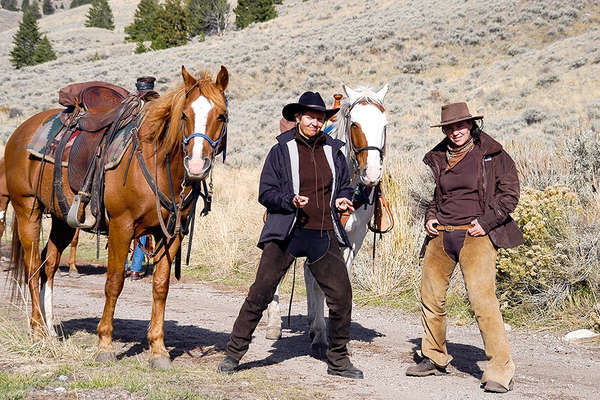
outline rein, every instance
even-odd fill
[[[176,235],[188,233],[190,225],[194,227],[196,205],[199,197],[203,199],[204,205],[201,216],[207,215],[211,208],[213,188],[212,181],[212,169],[210,173],[210,181],[208,185],[204,179],[201,183],[193,183],[189,185],[185,178],[182,182],[178,201],[175,200],[174,189],[170,169],[171,165],[169,155],[165,158],[170,197],[163,193],[157,185],[158,175],[157,149],[155,144],[153,157],[155,165],[154,178],[150,172],[143,157],[141,144],[139,136],[139,129],[144,119],[143,117],[138,119],[132,131],[132,150],[124,177],[123,185],[125,185],[129,164],[134,154],[137,159],[146,181],[155,195],[157,216],[163,235],[156,245],[153,252],[141,249],[147,257],[154,258],[166,243],[173,240]],[[192,207],[183,227],[181,223],[181,212],[191,205]],[[176,279],[180,279],[180,263],[176,263],[175,270]],[[161,207],[165,208],[168,212],[167,222],[163,221]],[[193,234],[191,234],[188,245],[187,265],[189,265],[189,254],[192,242]]]

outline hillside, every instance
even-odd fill
[[[0,39],[0,108],[18,110],[25,116],[56,105],[58,89],[72,82],[100,79],[132,88],[137,76],[151,74],[159,78],[158,91],[165,92],[180,82],[179,72],[182,64],[194,71],[206,68],[214,74],[222,63],[231,73],[229,97],[231,107],[230,140],[230,159],[233,164],[255,163],[261,159],[278,128],[281,107],[307,89],[319,90],[327,99],[340,89],[340,84],[381,86],[388,82],[391,87],[386,99],[391,146],[407,149],[421,147],[436,140],[440,134],[427,128],[439,118],[439,104],[467,99],[473,112],[485,114],[487,129],[498,136],[528,135],[552,135],[564,126],[572,126],[584,120],[598,127],[600,112],[597,77],[600,64],[600,7],[597,1],[576,0],[567,2],[534,0],[526,1],[432,1],[286,0],[278,7],[279,17],[266,23],[256,24],[242,31],[229,30],[222,37],[211,37],[182,47],[138,55],[133,54],[134,44],[124,42],[123,28],[131,22],[137,2],[114,0],[109,2],[115,15],[115,32],[83,27],[88,6],[63,11],[39,20],[41,30],[47,33],[58,55],[57,61],[14,71],[8,60],[13,35],[17,28],[8,24]],[[3,142],[24,117],[11,118],[4,114],[0,135]]]

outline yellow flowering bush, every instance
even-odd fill
[[[542,191],[528,188],[522,192],[520,201],[518,206],[512,215],[517,222],[523,234],[525,241],[524,245],[511,249],[501,249],[498,254],[497,262],[498,274],[498,289],[502,308],[513,305],[522,303],[526,297],[547,293],[552,289],[556,280],[566,278],[569,249],[570,228],[574,221],[578,220],[581,208],[577,195],[565,187],[551,186]]]

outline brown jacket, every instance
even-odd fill
[[[518,246],[524,242],[523,237],[515,221],[511,218],[510,214],[517,206],[520,194],[520,188],[518,176],[515,164],[509,155],[503,150],[502,145],[482,131],[479,142],[473,150],[481,161],[478,165],[477,176],[479,196],[483,214],[478,220],[481,226],[489,236],[493,244],[498,248],[510,248]],[[447,139],[446,138],[425,155],[423,160],[432,170],[436,185],[433,198],[425,214],[425,221],[435,218],[440,206],[441,198],[439,183],[442,168],[446,166],[446,149]],[[421,253],[423,257],[427,239]]]

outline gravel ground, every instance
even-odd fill
[[[395,310],[367,307],[355,307],[351,332],[352,361],[365,372],[365,380],[355,381],[327,376],[325,363],[309,356],[309,338],[304,331],[306,324],[304,298],[294,302],[292,312],[292,329],[285,329],[282,339],[274,342],[264,339],[265,326],[262,322],[256,331],[254,340],[247,355],[242,359],[241,368],[261,368],[273,379],[287,381],[291,385],[319,390],[332,399],[480,399],[495,397],[480,390],[479,381],[486,362],[478,327],[449,325],[449,350],[454,357],[447,376],[409,379],[403,372],[413,361],[415,352],[419,347],[422,330],[418,316]],[[600,379],[600,349],[563,343],[557,335],[514,330],[508,333],[517,367],[514,390],[501,397],[509,399],[597,399]],[[166,344],[175,365],[199,362],[198,358],[207,358],[216,366],[245,295],[244,291],[220,288],[203,283],[184,280],[172,283],[167,304],[165,331]],[[57,276],[55,288],[55,315],[61,322],[66,335],[82,329],[94,333],[104,304],[103,292],[104,278],[103,267],[84,267],[81,279]],[[117,305],[114,336],[118,353],[127,357],[147,356],[143,343],[151,308],[151,286],[150,277],[139,281],[127,281]],[[232,395],[241,389],[233,379],[231,387]]]

